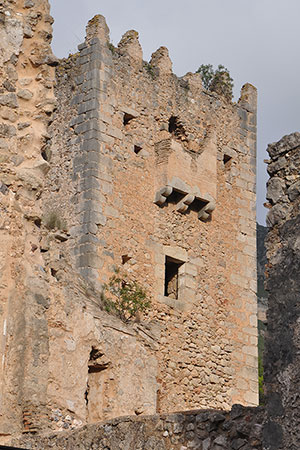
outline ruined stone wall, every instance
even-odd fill
[[[0,267],[1,327],[0,410],[0,440],[5,441],[6,437],[18,432],[29,424],[27,415],[37,414],[42,423],[46,398],[48,345],[47,340],[47,321],[44,316],[43,296],[47,291],[41,264],[41,254],[37,250],[39,243],[39,232],[37,219],[41,212],[40,198],[45,176],[49,168],[41,155],[41,150],[48,138],[47,129],[49,119],[55,104],[53,93],[55,59],[52,54],[50,46],[52,27],[52,22],[47,1],[27,1],[8,0],[0,2],[0,159],[1,166],[0,183]]]
[[[165,415],[146,416],[137,418],[131,417],[126,417],[112,420],[106,423],[89,425],[75,431],[56,434],[52,433],[44,436],[24,438],[13,442],[14,445],[23,446],[28,449],[78,449],[87,450],[91,448],[117,450],[121,449],[140,450],[144,449],[151,450],[184,450],[191,449],[212,450],[241,449],[245,450],[262,449],[261,438],[263,411],[259,408],[244,408],[239,405],[235,405],[230,413],[222,411],[205,410]]]
[[[107,418],[126,413],[165,411],[203,406],[229,408],[235,402],[257,405],[257,354],[255,258],[255,195],[256,91],[249,84],[244,87],[238,105],[231,105],[213,94],[203,91],[199,75],[189,74],[179,80],[171,71],[172,65],[165,48],[159,49],[152,57],[150,64],[144,62],[136,31],[126,32],[117,49],[108,45],[108,29],[102,16],[96,16],[88,25],[86,42],[79,46],[79,53],[62,62],[58,68],[56,93],[58,104],[50,130],[52,142],[48,152],[51,158],[47,189],[43,194],[44,216],[55,210],[59,215],[58,220],[68,231],[65,242],[59,244],[63,257],[54,249],[44,251],[48,271],[60,281],[67,263],[97,290],[108,280],[116,267],[121,267],[128,275],[146,288],[152,297],[152,307],[140,326],[140,332],[151,344],[150,352],[157,364],[157,368],[143,360],[158,384],[151,383],[155,396],[134,409],[124,393],[114,358],[111,367],[119,381],[105,383],[108,394],[112,385],[116,386],[116,400],[111,399],[98,418]],[[178,300],[164,294],[165,256],[181,261]],[[170,118],[175,118],[175,130],[170,129]],[[70,370],[64,364],[63,372]]]
[[[150,64],[143,62],[136,31],[126,32],[117,49],[108,44],[108,29],[102,16],[96,16],[88,25],[86,42],[79,46],[79,52],[58,64],[54,81],[55,60],[49,46],[52,22],[47,2],[11,1],[2,5],[1,37],[6,44],[1,50],[2,65],[1,120],[1,242],[2,354],[1,393],[2,397],[1,442],[9,441],[11,435],[52,430],[71,430],[85,424],[125,415],[149,414],[200,407],[230,408],[234,402],[257,405],[257,353],[255,261],[255,192],[256,90],[250,85],[244,86],[238,104],[231,104],[214,94],[203,90],[200,75],[190,74],[178,79],[172,72],[167,50],[163,47],[154,53]],[[151,294],[152,306],[148,313],[127,324],[104,311],[101,301],[101,285],[120,266],[131,279],[138,281]],[[166,258],[178,262],[178,298],[165,292],[164,282]]]
[[[300,132],[282,138],[279,142],[269,145],[268,150],[270,157],[268,164],[268,171],[270,178],[268,182],[267,197],[270,210],[267,217],[267,224],[269,228],[266,242],[268,263],[266,286],[269,300],[267,316],[267,322],[268,326],[265,345],[265,380],[267,415],[263,436],[265,449],[298,449],[300,440],[299,416],[300,406],[299,386],[300,372],[299,349],[300,343],[299,270],[299,226],[300,220],[299,167]]]

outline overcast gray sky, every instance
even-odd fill
[[[139,33],[145,60],[149,60],[152,52],[162,45],[168,47],[173,64],[173,70],[179,77],[190,71],[196,71],[200,64],[224,65],[229,69],[235,85],[234,91],[236,100],[243,83],[250,82],[256,86],[259,94],[258,115],[258,166],[257,189],[257,218],[259,223],[265,224],[265,210],[262,205],[265,200],[265,186],[267,176],[263,159],[267,158],[266,150],[267,144],[279,140],[283,135],[300,130],[300,61],[299,54],[300,32],[299,22],[300,12],[300,0],[184,0],[97,0],[50,0],[51,13],[55,20],[54,27],[53,50],[57,57],[62,57],[77,51],[77,45],[84,40],[86,24],[90,18],[99,13],[105,16],[110,29],[111,41],[116,45],[127,30],[135,28]]]

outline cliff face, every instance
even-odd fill
[[[2,442],[12,434],[18,433],[23,427],[28,428],[28,416],[38,414],[42,423],[46,401],[48,341],[47,337],[48,325],[44,315],[48,306],[47,293],[47,286],[40,253],[35,250],[39,247],[41,203],[40,199],[49,166],[42,157],[41,151],[48,138],[47,128],[55,103],[53,92],[55,59],[51,52],[52,22],[47,1],[27,1],[8,0],[0,2],[0,159],[1,166],[0,183],[0,273],[1,323],[0,410],[0,433]]]
[[[299,416],[300,406],[299,386],[300,372],[300,338],[300,307],[299,296],[300,282],[299,275],[300,263],[299,234],[300,214],[299,177],[300,161],[299,157],[300,141],[300,133],[294,133],[267,147],[270,157],[268,168],[270,178],[268,185],[267,197],[270,203],[270,210],[268,215],[267,222],[270,227],[266,242],[268,264],[266,284],[269,300],[267,317],[268,327],[266,339],[265,360],[265,377],[266,389],[267,421],[264,428],[264,444],[266,449],[298,449],[300,440]]]
[[[257,223],[257,289],[258,311],[258,320],[266,323],[267,299],[267,293],[264,286],[265,280],[265,274],[267,261],[266,252],[265,241],[267,234],[267,227],[262,226]]]

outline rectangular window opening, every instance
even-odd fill
[[[178,299],[179,277],[179,268],[185,263],[183,262],[175,259],[168,256],[166,256],[165,265],[165,275],[164,296],[169,297],[174,299]]]

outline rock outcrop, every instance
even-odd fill
[[[265,351],[265,374],[267,419],[263,433],[265,449],[298,449],[300,440],[300,399],[299,390],[300,368],[300,304],[299,300],[300,280],[299,276],[300,262],[299,230],[300,218],[300,177],[299,173],[300,165],[299,151],[300,147],[300,132],[282,138],[279,142],[269,145],[268,150],[270,157],[268,164],[268,172],[270,176],[267,193],[270,209],[267,219],[269,227],[266,243],[268,264],[267,271],[266,288],[268,292],[269,302],[267,317],[268,326]]]

